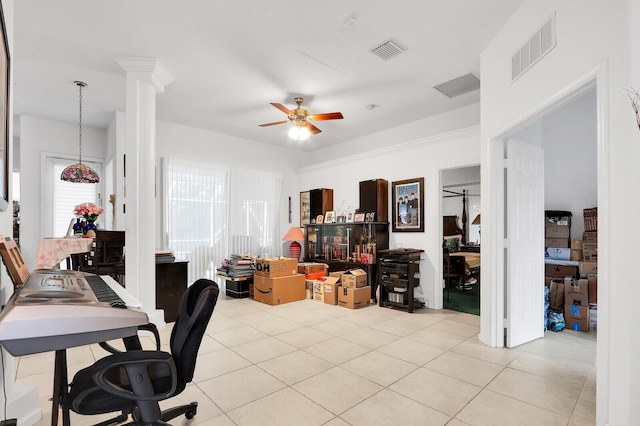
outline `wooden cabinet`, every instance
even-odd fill
[[[311,224],[305,225],[305,261],[325,263],[329,266],[329,271],[337,271],[357,268],[361,268],[367,272],[367,282],[372,288],[372,299],[375,299],[375,291],[377,280],[376,257],[379,250],[388,249],[389,241],[389,222],[367,222],[365,223],[345,223]]]
[[[165,322],[174,322],[177,317],[180,300],[187,287],[187,273],[188,261],[178,261],[174,262],[156,263],[156,309],[164,309],[164,314]]]
[[[319,215],[323,215],[328,211],[333,211],[333,189],[321,188],[323,189],[314,189],[309,191],[310,213],[310,217],[311,221],[315,221],[316,217]]]
[[[388,181],[381,179],[375,179],[373,180],[363,181],[359,183],[359,197],[360,203],[358,212],[363,213],[375,212],[375,220],[382,222],[388,221]]]

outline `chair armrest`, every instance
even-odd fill
[[[160,338],[158,330],[155,324],[151,323],[138,326],[138,331],[149,331],[154,335],[156,348],[154,349],[159,352],[161,347],[160,342]],[[142,350],[142,347],[137,336],[127,338],[123,338],[124,343],[127,350]],[[106,342],[100,342],[98,345],[108,352],[112,354],[121,353],[123,352]]]
[[[127,399],[141,401],[159,401],[173,396],[177,386],[177,374],[175,364],[170,354],[166,352],[156,351],[133,351],[113,354],[99,360],[90,367],[92,376],[95,382],[100,388],[109,393]],[[165,386],[169,385],[168,389],[156,390],[154,384],[154,379],[162,381]],[[126,373],[127,380],[123,380],[122,372]],[[114,373],[114,369],[119,370]]]

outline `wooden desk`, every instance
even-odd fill
[[[156,262],[156,309],[163,309],[165,322],[174,322],[177,318],[179,303],[183,294],[187,288],[188,261],[176,261],[172,262]]]

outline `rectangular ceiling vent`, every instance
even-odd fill
[[[524,44],[512,57],[512,82],[516,80],[556,46],[556,31],[555,12],[546,23],[537,31]]]
[[[385,60],[388,60],[398,55],[406,50],[397,43],[393,41],[389,40],[389,41],[385,42],[371,50],[372,53],[376,55]]]
[[[471,73],[467,74],[437,85],[434,88],[450,98],[456,97],[469,92],[480,89],[480,79]]]

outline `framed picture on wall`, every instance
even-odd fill
[[[300,192],[300,224],[302,228],[306,224],[311,224],[310,209],[310,194],[309,190],[304,192]]]
[[[424,178],[416,178],[400,181],[392,182],[392,197],[393,209],[392,232],[424,232]]]

